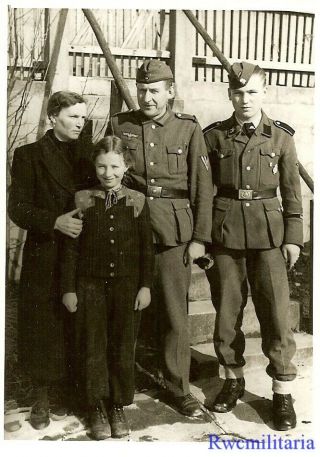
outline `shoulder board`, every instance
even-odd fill
[[[197,119],[195,115],[191,115],[183,113],[177,112],[176,111],[175,115],[177,118],[185,120],[192,120],[193,122],[197,122]]]
[[[121,115],[125,115],[134,111],[133,109],[129,109],[131,110],[122,111],[115,113],[110,117],[113,117]]]
[[[294,135],[295,131],[294,129],[287,124],[281,121],[277,120],[275,120],[274,123],[275,126],[279,128],[280,128],[288,133],[292,136]]]
[[[203,133],[205,133],[220,126],[222,123],[221,121],[217,121],[209,125],[203,129]]]

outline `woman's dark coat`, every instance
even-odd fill
[[[20,363],[29,373],[34,381],[49,382],[63,378],[66,373],[66,352],[65,327],[69,325],[67,312],[61,301],[59,278],[59,260],[63,235],[53,228],[57,217],[69,211],[73,204],[74,194],[77,189],[88,186],[91,170],[85,150],[80,151],[80,142],[58,143],[51,129],[37,142],[17,148],[14,154],[12,169],[12,183],[10,191],[8,213],[13,222],[28,232],[24,246],[20,286],[20,299],[18,311],[18,350]]]

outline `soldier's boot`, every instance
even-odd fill
[[[273,421],[275,429],[281,431],[285,431],[296,427],[296,414],[293,405],[292,398],[291,394],[283,394],[273,393],[273,405],[272,409],[273,415]]]

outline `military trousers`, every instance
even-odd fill
[[[296,375],[296,368],[292,362],[296,347],[289,319],[289,288],[285,262],[280,248],[276,248],[260,250],[233,250],[216,245],[212,247],[215,260],[215,266],[206,272],[210,285],[213,305],[217,311],[214,334],[214,346],[220,364],[226,367],[233,368],[245,366],[244,352],[245,348],[245,338],[242,330],[243,312],[247,302],[249,282],[256,314],[260,324],[263,352],[269,361],[266,371],[272,377],[281,381],[289,381],[294,379]]]
[[[78,308],[75,314],[75,327],[76,375],[79,390],[86,398],[88,404],[92,405],[100,399],[107,398],[111,404],[126,405],[132,404],[135,386],[134,381],[135,345],[140,319],[140,311],[134,311],[134,303],[138,289],[138,282],[128,278],[116,278],[106,279],[81,277],[78,281],[77,289],[78,301]]]
[[[174,396],[182,396],[189,393],[190,347],[188,328],[188,310],[187,299],[191,276],[191,269],[189,265],[185,265],[183,259],[187,244],[174,247],[155,246],[155,270],[153,284],[151,292],[152,296],[152,303],[143,316],[140,334],[143,336],[145,330],[150,332],[151,327],[154,334],[153,342],[158,352],[158,365],[164,376],[167,387]]]

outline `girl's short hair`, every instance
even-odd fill
[[[122,140],[118,137],[114,135],[108,135],[100,140],[96,143],[93,149],[92,156],[92,160],[95,164],[96,159],[99,155],[108,153],[109,152],[113,152],[122,156],[124,160],[126,166],[130,167],[130,160],[128,156],[128,149],[124,147]]]
[[[58,115],[62,109],[72,106],[78,103],[86,103],[85,99],[79,94],[74,92],[68,91],[58,91],[51,95],[48,101],[47,109],[47,113],[48,117]]]

